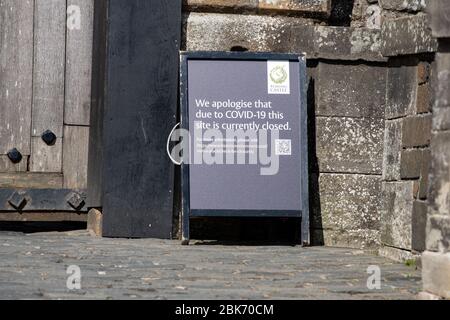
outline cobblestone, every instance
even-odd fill
[[[176,241],[105,239],[92,237],[85,231],[26,234],[12,232],[0,232],[0,299],[238,299],[414,299],[421,287],[420,271],[359,250],[315,247],[306,248],[283,245],[240,245],[211,242],[195,242],[189,247],[182,246]],[[67,268],[72,265],[80,266],[82,275],[81,290],[67,290]],[[367,285],[367,267],[374,264],[381,268],[381,290],[368,290]]]

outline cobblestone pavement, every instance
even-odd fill
[[[27,235],[10,232],[0,232],[0,299],[269,299],[414,299],[421,286],[419,270],[356,250],[317,247],[307,248],[284,246],[247,246],[225,245],[201,242],[187,247],[182,246],[176,241],[103,239],[90,237],[86,231],[77,231],[64,233],[44,233]],[[78,291],[69,291],[66,286],[67,277],[66,270],[71,265],[80,266],[82,274],[82,288]],[[367,290],[368,265],[377,265],[381,268],[382,276],[381,290]]]

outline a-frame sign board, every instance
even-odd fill
[[[287,217],[298,218],[302,244],[309,245],[308,166],[306,75],[306,60],[304,55],[265,53],[217,52],[187,52],[181,54],[181,127],[189,134],[183,150],[182,180],[183,206],[183,243],[188,245],[190,237],[190,217]]]

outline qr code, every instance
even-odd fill
[[[275,154],[279,156],[288,156],[292,155],[292,144],[291,140],[284,140],[278,139],[280,140],[275,140]]]

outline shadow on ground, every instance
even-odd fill
[[[87,226],[86,222],[0,222],[0,232],[17,232],[26,234],[30,234],[44,232],[64,232],[80,230],[86,230]]]

